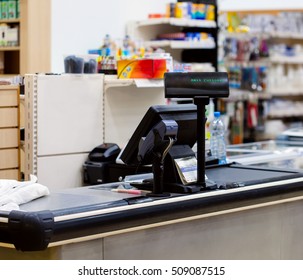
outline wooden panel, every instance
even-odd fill
[[[0,150],[0,169],[18,168],[19,166],[19,160],[18,149],[7,149],[5,150]]]
[[[45,72],[51,72],[51,54],[50,56],[51,48],[51,0],[20,0],[20,10],[22,14],[20,25],[20,74],[24,75],[28,73]]]
[[[19,146],[19,139],[18,135],[19,131],[17,128],[9,128],[7,129],[0,129],[0,148],[10,148],[14,147],[14,148]]]
[[[10,88],[8,87],[4,87],[0,86],[0,107],[17,106],[18,106],[18,88],[14,87]]]
[[[18,169],[9,169],[7,170],[0,170],[0,179],[10,179],[19,180],[19,173]]]
[[[20,179],[20,170],[19,172],[20,164],[19,147],[20,142],[19,119],[19,86],[11,85],[0,85],[0,170],[0,178],[9,179]]]
[[[19,110],[20,122],[20,126],[21,128],[25,126],[25,109],[24,98],[22,98],[21,100],[20,98]]]
[[[0,108],[0,128],[7,127],[17,127],[19,122],[18,115],[18,108]]]

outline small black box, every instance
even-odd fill
[[[85,161],[85,163],[83,165],[83,179],[85,184],[87,184],[92,185],[105,183],[108,180],[105,178],[106,174],[106,170],[108,166],[108,163],[106,162],[101,162]]]

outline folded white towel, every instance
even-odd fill
[[[0,180],[0,210],[10,211],[11,210],[15,210],[19,209],[19,205],[26,203],[38,198],[49,194],[49,191],[47,187],[43,185],[37,183],[37,177],[32,175],[31,175],[29,181],[6,180],[4,179]]]

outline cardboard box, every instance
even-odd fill
[[[119,79],[140,79],[138,78],[147,79],[160,79],[164,77],[164,73],[167,72],[166,59],[127,59],[123,60],[117,60],[117,74]]]

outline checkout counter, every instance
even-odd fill
[[[149,259],[203,259],[207,260],[218,259],[303,259],[303,242],[301,237],[303,230],[303,172],[299,169],[280,168],[269,166],[257,166],[241,163],[241,155],[250,153],[256,159],[264,154],[253,148],[232,147],[228,151],[233,154],[226,165],[202,165],[203,177],[197,179],[204,181],[200,188],[188,187],[178,191],[167,187],[167,179],[167,175],[157,177],[165,181],[164,188],[159,190],[158,186],[150,188],[140,187],[140,182],[115,182],[58,191],[20,206],[20,210],[0,213],[0,259],[92,259],[128,259],[132,260]],[[131,152],[123,158],[129,162],[133,160]],[[175,151],[168,156],[170,162],[176,155]],[[161,173],[161,169],[153,172],[153,178]],[[170,130],[162,135],[173,135]],[[267,160],[263,156],[262,160],[265,164]],[[275,152],[268,152],[269,157]],[[299,154],[293,154],[293,159]],[[165,163],[162,167],[170,166]]]
[[[71,189],[54,193],[21,206],[19,211],[4,212],[0,214],[1,259],[157,259],[302,259],[302,237],[303,225],[302,221],[303,201],[303,174],[298,171],[283,171],[272,168],[249,167],[244,165],[232,164],[221,167],[206,169],[206,174],[210,179],[222,182],[222,188],[214,190],[207,190],[192,194],[173,194],[169,197],[153,198],[144,195],[121,193],[111,190],[120,188],[124,183],[114,183]],[[124,187],[129,187],[127,182]],[[241,182],[238,186],[235,182]]]

